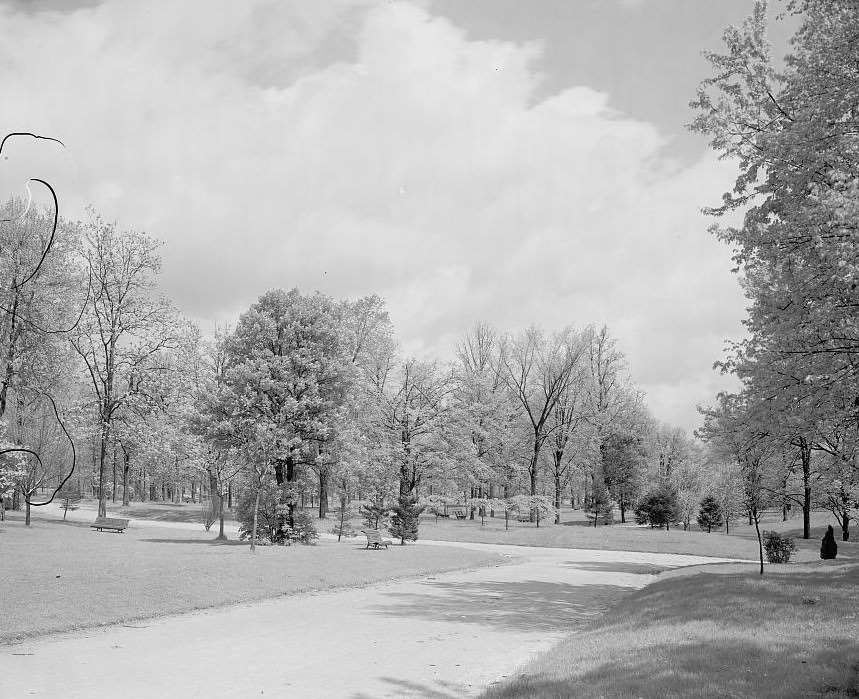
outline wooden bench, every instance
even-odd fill
[[[111,530],[123,533],[124,529],[128,527],[130,519],[98,517],[90,527],[99,530],[97,531]]]
[[[377,530],[362,530],[367,539],[367,544],[366,548],[373,548],[378,550],[383,546],[386,548],[394,542],[390,540],[382,538],[380,532]]]
[[[462,510],[452,510],[452,513],[455,515],[456,519],[466,519],[466,515],[464,511]]]

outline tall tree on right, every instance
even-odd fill
[[[859,203],[859,141],[856,136],[859,113],[859,12],[850,0],[791,0],[786,7],[799,23],[782,69],[777,69],[767,37],[767,2],[756,2],[753,13],[740,28],[729,28],[724,34],[727,53],[705,53],[713,68],[713,76],[703,81],[692,105],[697,112],[691,128],[709,136],[712,147],[724,158],[735,160],[739,169],[733,190],[722,195],[722,204],[709,210],[716,216],[743,211],[742,223],[737,226],[713,226],[713,232],[735,250],[734,259],[749,301],[748,339],[735,345],[723,368],[737,374],[756,394],[752,402],[768,405],[770,433],[795,447],[802,466],[804,529],[807,537],[813,479],[811,451],[831,451],[845,414],[827,399],[833,391],[846,392],[853,420],[859,401]],[[850,463],[855,444],[839,443],[840,467]]]

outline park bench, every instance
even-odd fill
[[[130,519],[98,517],[90,527],[99,530],[97,531],[112,530],[122,533],[128,526]]]
[[[383,546],[386,548],[394,542],[390,540],[382,538],[380,532],[377,530],[362,530],[367,539],[367,548],[379,549]]]
[[[455,515],[456,519],[466,519],[466,515],[464,511],[464,510],[457,509],[455,510],[450,511]]]

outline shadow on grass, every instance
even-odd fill
[[[616,658],[599,662],[597,666],[567,679],[550,679],[530,675],[488,690],[481,699],[543,699],[563,697],[598,697],[607,699],[617,697],[742,697],[769,698],[821,696],[833,699],[859,696],[855,664],[851,669],[850,662],[859,652],[859,643],[827,642],[811,650],[800,643],[775,645],[770,638],[760,641],[736,641],[728,645],[711,642],[684,644],[663,643],[651,646],[645,650],[633,650]],[[789,679],[779,675],[776,668],[795,667],[795,678]],[[808,672],[822,671],[816,678]]]
[[[388,597],[390,602],[376,606],[370,610],[379,615],[428,620],[448,620],[492,626],[504,630],[557,632],[566,631],[600,614],[621,598],[634,591],[630,587],[604,584],[584,585],[529,580],[513,581],[458,582],[452,581],[425,581],[426,591],[415,593],[391,593]]]
[[[183,544],[191,544],[213,546],[249,546],[249,542],[232,539],[221,540],[215,539],[195,539],[173,538],[148,538],[139,540],[143,542],[154,543]]]
[[[697,575],[657,582],[623,601],[590,628],[565,641],[517,679],[486,691],[484,699],[583,697],[807,697],[859,697],[859,623],[856,616],[859,576],[859,566],[844,565],[824,567],[784,568],[773,574]]]
[[[458,699],[467,693],[467,687],[457,684],[440,680],[434,684],[416,682],[387,677],[381,677],[382,681],[396,691],[396,696],[406,699]],[[377,695],[372,695],[362,692],[351,695],[351,699],[372,699]]]
[[[582,570],[601,572],[612,572],[647,575],[656,575],[666,570],[671,570],[682,566],[659,565],[658,567],[653,564],[628,562],[617,562],[607,561],[603,562],[595,561],[571,561],[560,564],[561,565]]]
[[[137,506],[131,505],[118,508],[118,513],[125,517],[167,522],[200,523],[202,505],[187,505],[182,509],[174,504],[162,504],[163,510],[158,508],[156,503],[143,506]]]

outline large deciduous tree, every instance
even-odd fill
[[[529,432],[531,445],[528,466],[531,496],[538,495],[540,454],[552,428],[552,417],[558,407],[562,407],[562,400],[568,396],[577,371],[584,359],[588,347],[581,335],[570,328],[548,335],[540,328],[533,326],[518,334],[506,337],[502,346],[500,362],[502,376],[515,399],[521,406]]]
[[[171,303],[156,291],[155,276],[160,270],[159,243],[143,232],[118,230],[114,223],[106,223],[96,214],[90,211],[90,221],[80,224],[89,276],[89,287],[87,300],[80,322],[69,335],[72,346],[83,362],[92,392],[98,427],[98,515],[106,515],[106,475],[114,423],[131,398],[144,390],[149,376],[163,370],[155,359],[162,352],[176,344],[178,331],[176,314]]]

